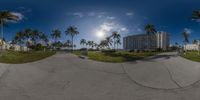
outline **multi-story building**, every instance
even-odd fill
[[[170,43],[169,40],[169,34],[165,32],[159,32],[154,35],[141,34],[128,36],[123,38],[123,48],[127,50],[155,50],[159,48],[159,49],[166,50],[168,49]]]
[[[196,50],[194,51],[200,50],[200,46],[197,44],[187,44],[183,46],[184,48],[184,50]]]

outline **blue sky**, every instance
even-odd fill
[[[186,29],[190,34],[190,42],[194,39],[200,39],[200,24],[197,22],[191,20],[191,15],[194,10],[200,9],[200,0],[0,0],[0,10],[8,10],[22,14],[22,20],[17,23],[10,23],[8,28],[5,29],[5,37],[7,40],[11,40],[17,31],[23,30],[25,28],[33,28],[41,30],[47,34],[51,34],[52,29],[58,28],[63,31],[62,37],[60,40],[64,41],[69,38],[64,35],[64,32],[69,25],[77,26],[80,33],[77,37],[77,45],[79,44],[79,40],[82,38],[89,40],[99,41],[103,38],[98,35],[103,32],[105,36],[109,35],[112,31],[116,30],[119,31],[122,36],[127,36],[127,35],[144,33],[144,25],[149,23],[155,25],[158,31],[165,31],[170,33],[171,39],[171,43],[178,42],[181,44],[183,40],[181,33]]]

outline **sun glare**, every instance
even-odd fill
[[[96,36],[99,38],[103,38],[105,34],[105,32],[104,32],[100,30],[101,31],[97,31],[96,34]]]

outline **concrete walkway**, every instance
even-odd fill
[[[74,55],[61,53],[40,61],[24,64],[0,64],[0,100],[199,100],[200,96],[200,83],[198,82],[200,78],[200,64],[195,62],[190,61],[176,56],[172,53],[167,53],[163,54],[140,61],[124,63],[119,63],[115,64],[111,63],[103,63],[85,59],[81,59]]]

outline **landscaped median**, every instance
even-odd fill
[[[155,52],[133,52],[123,51],[109,52],[93,51],[88,51],[87,57],[90,59],[98,61],[106,62],[110,62],[117,63],[131,61],[142,59],[146,57],[152,56],[158,54]],[[74,55],[75,54],[79,56],[81,55],[80,51],[74,51]]]
[[[198,62],[200,62],[200,54],[199,56],[197,51],[189,51],[191,52],[186,52],[186,54],[183,54],[182,57],[183,57],[190,60]]]
[[[35,61],[40,60],[53,55],[55,54],[55,52],[49,51],[44,52],[42,51],[35,51],[23,52],[9,51],[5,51],[1,53],[0,58],[0,63],[4,63],[15,64],[26,63]]]

